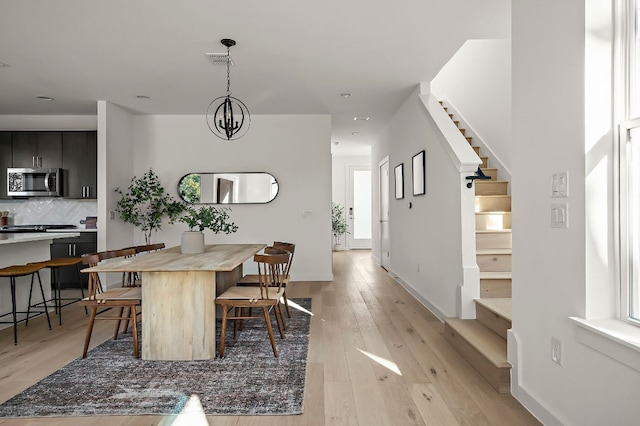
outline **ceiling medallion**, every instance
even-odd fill
[[[230,64],[231,60],[230,53],[230,48],[236,44],[235,40],[227,39],[222,39],[221,43],[227,47],[227,88],[226,95],[215,99],[208,105],[206,116],[208,126],[214,135],[226,140],[235,140],[240,138],[246,134],[250,125],[250,114],[248,109],[244,103],[231,95],[230,86]]]

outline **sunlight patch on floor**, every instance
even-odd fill
[[[397,365],[393,362],[389,360],[360,349],[356,348],[360,352],[379,364],[393,372],[401,376],[402,374]]]
[[[164,426],[209,426],[209,424],[198,396],[196,395],[191,395],[189,399],[180,412],[180,413],[174,416],[166,417],[158,424]]]
[[[290,299],[288,299],[288,304],[290,308],[293,308],[309,315],[311,316],[315,315],[313,313],[300,305],[294,302]],[[281,302],[284,303],[284,302],[285,301]]]

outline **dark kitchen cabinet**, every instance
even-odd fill
[[[63,195],[65,198],[88,199],[93,199],[97,198],[97,132],[93,131],[81,131],[77,132],[62,132],[62,157],[63,179]]]
[[[12,159],[13,167],[24,168],[58,168],[62,167],[62,132],[12,132],[12,149],[13,147]]]
[[[11,132],[0,132],[0,198],[7,198],[7,174],[6,169],[12,167],[12,136]]]
[[[62,238],[53,240],[50,249],[51,259],[56,258],[79,257],[84,254],[89,253],[93,253],[97,251],[97,233],[93,232],[81,232],[80,237],[74,238]],[[60,288],[77,288],[77,272],[75,266],[60,268],[59,272],[60,276]],[[86,289],[88,278],[88,274],[80,273],[81,281]],[[84,268],[83,264],[78,264],[80,269]]]

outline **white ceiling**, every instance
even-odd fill
[[[509,31],[509,0],[239,0],[233,1],[200,0],[0,0],[0,62],[9,65],[0,69],[0,114],[96,114],[96,100],[107,100],[137,114],[205,114],[210,101],[226,92],[226,67],[213,65],[205,54],[226,52],[219,39],[232,38],[238,43],[230,52],[236,66],[231,68],[231,92],[248,106],[252,114],[331,114],[332,118],[332,148],[334,152],[355,153],[371,144],[413,89],[421,82],[429,82],[467,38],[507,38]],[[353,116],[370,116],[370,121],[354,121]],[[54,97],[55,101],[40,101],[37,96]],[[150,96],[148,100],[137,99],[137,95]],[[349,98],[339,97],[344,92],[352,94]]]

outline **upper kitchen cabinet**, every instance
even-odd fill
[[[91,199],[97,198],[97,131],[74,131],[74,132],[62,132],[62,157],[63,179],[63,194],[64,198]]]
[[[36,168],[58,168],[62,167],[62,132],[13,132],[12,136],[13,160],[13,167]]]
[[[11,132],[0,132],[0,198],[7,198],[7,173],[6,169],[12,167],[12,141]]]

